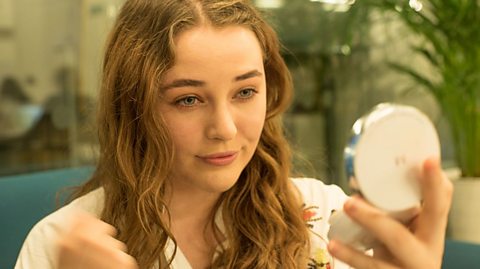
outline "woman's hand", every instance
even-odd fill
[[[437,269],[441,268],[448,214],[451,203],[453,187],[442,171],[438,159],[428,159],[423,166],[423,175],[420,181],[423,197],[423,204],[420,212],[409,225],[405,226],[369,204],[360,198],[354,197],[345,203],[344,210],[351,218],[372,233],[382,244],[374,250],[374,256],[369,256],[362,252],[335,241],[330,242],[328,248],[331,254],[338,259],[357,269],[380,268]]]
[[[126,245],[120,241],[114,238],[117,230],[112,226],[88,214],[79,212],[73,216],[71,226],[69,230],[61,233],[58,243],[58,263],[57,268],[62,269],[90,268],[101,269],[139,269],[134,258],[126,253]]]

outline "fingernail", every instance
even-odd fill
[[[332,240],[328,243],[327,247],[328,251],[332,254],[336,251],[337,251],[338,247],[338,245],[336,241]]]
[[[436,168],[436,167],[440,165],[440,160],[439,158],[435,156],[436,157],[431,157],[426,160],[424,164],[424,168],[428,171],[431,171]]]
[[[352,212],[356,209],[357,205],[356,198],[352,198],[348,199],[345,203],[344,208],[345,211]]]

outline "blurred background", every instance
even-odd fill
[[[454,166],[454,156],[448,125],[431,93],[406,74],[392,67],[391,63],[408,64],[422,71],[425,76],[435,76],[430,63],[412,48],[425,45],[425,41],[406,24],[399,14],[401,10],[408,9],[420,13],[424,7],[420,1],[399,1],[405,3],[388,9],[366,0],[255,0],[255,4],[264,11],[277,30],[285,47],[284,55],[294,77],[296,96],[294,102],[285,119],[288,135],[296,152],[295,167],[299,173],[320,178],[326,182],[346,186],[343,158],[343,149],[349,137],[351,127],[355,120],[380,102],[393,102],[415,106],[427,114],[437,127],[442,143],[442,155],[444,166]],[[123,1],[119,0],[0,0],[0,176],[58,168],[91,165],[95,163],[97,148],[95,125],[95,110],[103,48],[106,36]]]

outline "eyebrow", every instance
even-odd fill
[[[262,75],[262,73],[257,70],[253,70],[246,73],[235,77],[234,81],[240,81],[248,79],[253,77],[257,77]]]
[[[170,83],[161,87],[163,91],[165,91],[173,88],[188,87],[201,87],[205,85],[206,83],[205,81],[190,79],[177,79]],[[253,70],[243,74],[235,77],[233,80],[235,82],[246,80],[250,78],[257,77],[261,76],[263,74],[257,70]]]
[[[175,80],[171,83],[167,85],[163,86],[162,85],[162,90],[165,91],[173,88],[188,87],[200,87],[205,85],[206,84],[204,81],[189,79],[178,79],[176,80]]]

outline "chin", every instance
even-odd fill
[[[204,185],[204,189],[210,192],[218,193],[222,193],[227,191],[233,187],[235,185],[239,178],[240,174],[234,176],[231,175],[222,177],[218,176],[210,178],[206,181]]]

